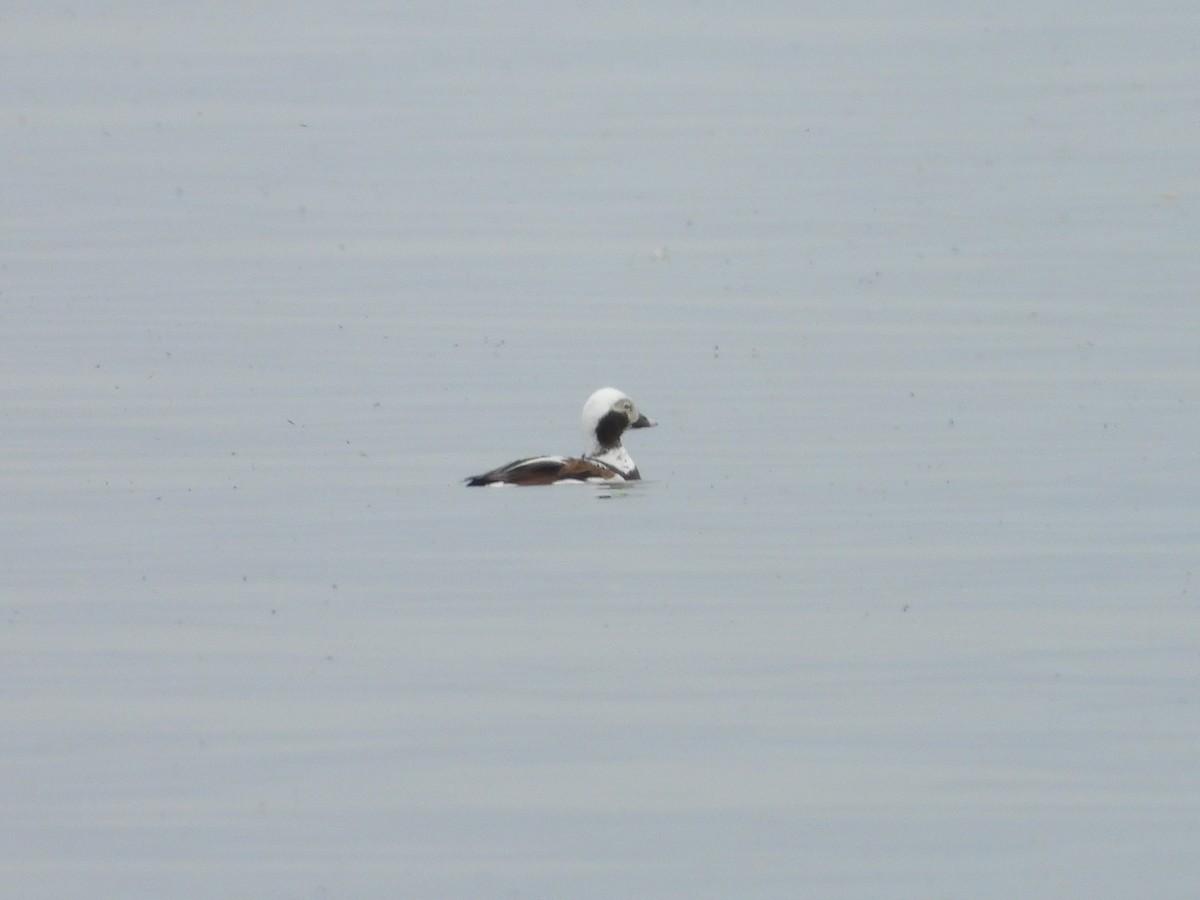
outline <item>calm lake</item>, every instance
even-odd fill
[[[5,896],[39,898],[1188,898],[1200,879],[1200,10],[1194,2],[938,4],[511,3],[11,4],[0,16],[0,685],[0,880]],[[660,424],[625,439],[645,479],[624,487],[466,489],[462,479],[522,456],[582,451],[578,410],[592,390],[613,384]]]

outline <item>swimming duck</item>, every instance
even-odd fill
[[[559,456],[540,456],[521,459],[466,480],[467,486],[485,486],[507,484],[530,486],[535,485],[590,482],[607,483],[634,481],[641,477],[636,465],[620,440],[626,430],[650,427],[658,424],[639,412],[631,397],[611,386],[594,391],[583,406],[582,419],[586,450],[581,457]]]

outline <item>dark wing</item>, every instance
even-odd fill
[[[483,486],[500,483],[526,486],[545,485],[566,480],[586,481],[593,478],[608,479],[621,477],[617,471],[600,463],[577,458],[553,456],[522,459],[480,475],[467,478],[467,486]]]

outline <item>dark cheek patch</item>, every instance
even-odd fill
[[[620,439],[629,422],[625,414],[613,410],[605,414],[600,420],[595,430],[600,447],[607,449],[613,447],[620,443]]]

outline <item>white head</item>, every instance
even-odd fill
[[[621,437],[628,428],[651,427],[658,424],[640,413],[631,399],[623,392],[610,386],[596,391],[587,399],[582,412],[582,422],[587,455],[598,457],[615,450],[622,450]]]

